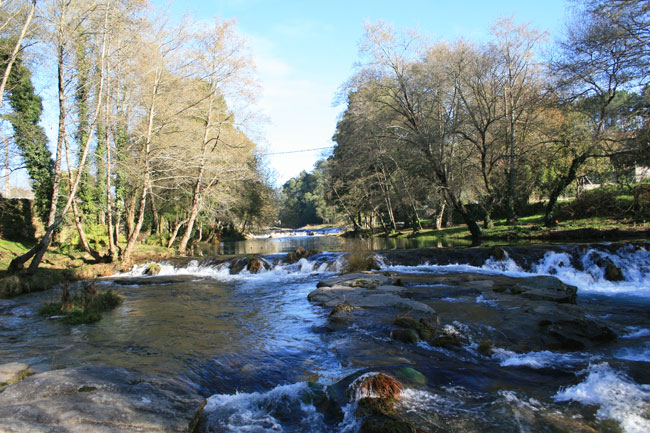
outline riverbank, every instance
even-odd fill
[[[128,264],[118,262],[114,263],[96,263],[90,255],[83,252],[63,253],[54,248],[49,249],[38,270],[32,275],[22,272],[15,274],[10,274],[6,271],[12,259],[28,251],[33,245],[0,239],[0,298],[4,298],[16,296],[26,293],[42,291],[63,283],[71,283],[76,281],[109,276],[121,271],[130,269],[134,263],[138,263],[168,259],[175,256],[175,251],[164,247],[140,244],[136,246],[133,256],[133,262]]]
[[[543,215],[520,218],[516,225],[507,225],[504,220],[496,221],[493,227],[483,229],[483,235],[481,240],[483,245],[501,245],[552,242],[591,242],[625,240],[650,239],[650,222],[629,220],[617,220],[605,218],[590,218],[560,221],[551,227],[546,227],[543,223]],[[423,230],[402,229],[388,235],[389,237],[428,240],[455,240],[464,241],[471,245],[471,234],[465,225],[458,225],[437,230],[430,227],[430,221],[424,220]],[[385,237],[386,233],[376,233],[363,232],[365,236]]]

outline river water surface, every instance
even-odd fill
[[[343,269],[343,253],[327,252],[291,265],[283,263],[283,253],[298,245],[328,247],[331,238],[312,236],[293,236],[289,239],[258,240],[248,247],[259,250],[259,242],[267,242],[273,269],[254,275],[246,271],[233,276],[226,265],[209,265],[203,258],[175,265],[163,263],[160,276],[142,277],[144,266],[135,267],[130,273],[98,282],[100,287],[113,288],[123,296],[125,302],[94,325],[72,326],[36,315],[40,303],[60,295],[56,290],[0,301],[0,358],[3,362],[22,361],[40,370],[91,364],[127,367],[154,375],[179,377],[208,398],[205,429],[215,432],[357,432],[360,424],[354,415],[354,400],[344,407],[343,418],[330,418],[317,410],[313,392],[320,387],[339,383],[351,375],[405,366],[415,367],[428,378],[427,384],[408,386],[401,397],[401,409],[417,426],[429,431],[469,432],[490,431],[624,431],[628,433],[650,432],[650,253],[644,248],[624,248],[608,257],[624,271],[625,282],[611,283],[590,266],[588,250],[581,270],[573,268],[569,259],[554,251],[526,270],[508,259],[476,267],[460,264],[449,266],[424,265],[408,267],[384,265],[384,271],[444,273],[452,271],[505,274],[515,276],[550,274],[579,287],[578,303],[590,308],[595,316],[620,317],[619,342],[597,351],[561,353],[547,352],[516,353],[497,349],[490,357],[477,353],[476,341],[456,351],[430,347],[423,343],[410,348],[390,339],[386,330],[360,327],[332,333],[328,311],[306,300],[318,281]],[[459,321],[453,324],[459,331],[466,325]]]

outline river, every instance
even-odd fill
[[[89,364],[127,367],[154,375],[177,377],[194,387],[207,398],[205,429],[214,432],[356,432],[359,428],[352,402],[343,409],[343,420],[324,416],[310,397],[315,387],[335,384],[354,374],[403,366],[415,367],[428,378],[428,383],[406,388],[399,404],[415,424],[429,431],[469,432],[490,431],[591,431],[609,431],[611,421],[626,433],[650,432],[650,254],[645,247],[622,248],[606,257],[622,269],[626,280],[614,283],[606,280],[592,265],[593,255],[585,248],[581,269],[576,269],[567,255],[555,250],[526,268],[512,260],[488,261],[479,267],[460,263],[453,265],[383,266],[382,271],[421,273],[467,272],[516,276],[553,275],[578,288],[578,302],[598,315],[618,322],[618,342],[591,351],[518,353],[498,348],[489,356],[479,354],[474,341],[457,350],[434,348],[423,343],[409,349],[392,339],[379,327],[354,326],[344,332],[332,332],[329,310],[308,302],[307,296],[321,279],[335,274],[344,267],[339,238],[302,234],[221,246],[222,252],[265,253],[273,268],[258,274],[243,273],[231,275],[226,265],[209,265],[210,248],[201,251],[204,257],[185,262],[163,263],[160,276],[142,277],[144,266],[135,267],[131,272],[98,282],[99,288],[115,288],[124,298],[123,304],[94,325],[70,326],[36,315],[39,304],[60,295],[56,290],[0,301],[0,360],[26,362],[38,371]],[[317,247],[327,252],[291,265],[283,263],[284,253],[298,246]],[[486,304],[476,298],[476,316],[505,307]],[[456,318],[452,324],[460,330],[472,319],[469,309],[466,316]]]

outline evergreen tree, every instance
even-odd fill
[[[31,71],[18,59],[13,65],[6,90],[8,98],[12,111],[7,117],[12,125],[14,133],[14,140],[20,151],[29,175],[32,180],[32,187],[35,198],[36,213],[42,221],[46,223],[52,195],[52,181],[54,166],[47,144],[47,137],[42,127],[38,124],[42,111],[42,98],[36,94],[31,79]],[[9,57],[7,52],[3,50],[0,60],[0,66],[5,66]]]

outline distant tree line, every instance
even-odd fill
[[[418,229],[421,218],[430,216],[439,228],[453,211],[468,227],[475,241],[480,239],[483,227],[489,227],[495,217],[505,217],[510,224],[515,223],[532,195],[546,199],[545,220],[551,225],[558,198],[578,179],[586,175],[597,177],[607,173],[623,178],[637,165],[650,165],[648,139],[650,34],[650,2],[646,0],[588,0],[581,2],[564,40],[557,43],[544,61],[540,54],[546,35],[524,25],[516,25],[512,19],[502,19],[493,26],[491,40],[480,44],[464,40],[431,43],[413,31],[398,33],[385,23],[368,24],[362,44],[359,68],[343,87],[346,108],[334,134],[336,145],[332,155],[313,172],[323,186],[310,190],[311,202],[322,200],[357,229],[381,226],[388,232],[397,228],[398,220]],[[312,175],[306,173],[284,185],[286,194],[294,190],[292,185]],[[315,191],[324,191],[320,197],[312,197]]]
[[[25,168],[31,180],[36,210],[45,227],[45,234],[33,249],[12,261],[11,270],[20,270],[30,260],[29,270],[36,270],[53,238],[64,225],[74,224],[81,248],[100,261],[129,260],[136,242],[152,236],[183,254],[192,240],[205,240],[219,235],[225,227],[241,231],[276,221],[274,195],[256,145],[249,135],[258,120],[250,109],[256,90],[250,53],[232,21],[174,23],[139,0],[81,0],[73,2],[58,0],[7,0],[0,9],[0,123],[6,154],[13,155],[4,163],[8,171]],[[34,90],[33,73],[38,70],[40,79],[54,83],[57,97],[57,135],[52,154],[40,122],[43,110],[42,98]],[[102,233],[102,244],[88,242],[88,232]]]

